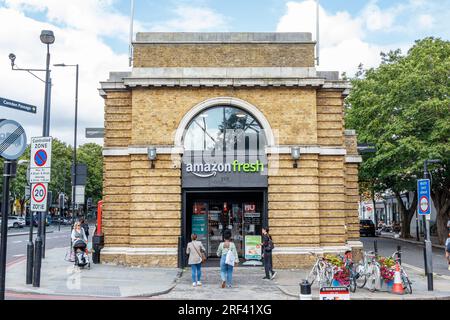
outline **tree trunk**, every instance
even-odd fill
[[[439,244],[444,244],[449,232],[447,227],[447,223],[450,218],[450,193],[445,190],[440,190],[436,192],[431,191],[431,195],[433,200],[433,203],[436,209],[437,217],[436,221]]]
[[[402,218],[401,231],[401,237],[407,239],[407,238],[411,238],[410,227],[411,221],[413,217],[416,210],[417,204],[417,194],[418,193],[414,192],[414,197],[412,202],[409,207],[410,208],[406,208],[406,207],[402,200],[401,196],[399,192],[395,192],[396,198],[399,205],[399,210]]]

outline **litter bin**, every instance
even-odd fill
[[[93,243],[93,250],[92,259],[94,264],[99,264],[100,262],[100,252],[101,250],[104,246],[104,236],[103,234],[99,235],[95,234],[92,239]]]

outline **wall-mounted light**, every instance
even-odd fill
[[[153,169],[155,168],[154,161],[156,160],[157,156],[157,152],[156,148],[152,147],[151,147],[149,148],[148,149],[148,157],[151,162],[151,168]]]
[[[297,161],[299,160],[300,156],[300,148],[298,147],[292,147],[291,150],[291,157],[292,157],[294,161],[293,168],[297,168],[298,166]]]

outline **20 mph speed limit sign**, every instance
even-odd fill
[[[40,183],[36,184],[33,184],[31,190],[31,211],[34,212],[43,212],[47,211],[47,204],[48,184],[46,183]]]

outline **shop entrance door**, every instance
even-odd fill
[[[186,194],[185,219],[186,224],[185,235],[187,236],[186,243],[190,241],[191,234],[194,232],[206,248],[208,257],[217,257],[216,253],[219,245],[223,240],[223,235],[225,230],[230,230],[232,235],[232,239],[236,246],[240,257],[244,257],[245,243],[245,236],[250,235],[261,235],[261,228],[266,221],[265,191],[245,190],[240,191],[202,192],[189,192]]]

